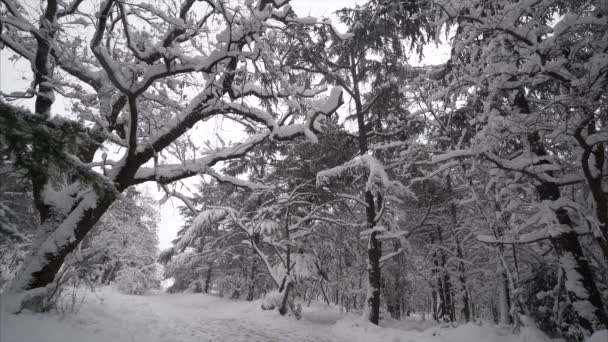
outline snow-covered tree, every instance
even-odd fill
[[[476,103],[467,119],[475,133],[470,137],[461,132],[465,145],[453,144],[449,151],[433,158],[436,164],[461,160],[464,164],[485,169],[491,175],[484,190],[495,194],[497,201],[493,211],[506,222],[502,232],[481,238],[485,242],[503,244],[542,243],[546,239],[563,273],[566,296],[573,310],[576,328],[583,337],[607,326],[608,320],[594,269],[606,262],[606,230],[602,219],[606,206],[603,197],[602,175],[605,171],[602,109],[605,105],[607,66],[605,57],[607,25],[605,7],[598,2],[589,2],[584,5],[571,2],[548,1],[528,2],[523,1],[487,3],[474,1],[459,3],[435,1],[442,20],[456,26],[450,61],[442,71],[443,84],[435,98],[445,104],[445,119],[435,121],[437,125],[444,124],[457,113],[460,101]],[[589,259],[589,254],[603,253],[603,257]],[[596,238],[590,242],[588,235]]]
[[[361,7],[339,11],[340,20],[349,27],[347,35],[338,34],[332,29],[322,28],[307,37],[301,36],[299,58],[293,58],[293,69],[312,71],[320,75],[330,82],[340,85],[349,96],[352,103],[352,109],[348,116],[356,122],[356,144],[358,150],[351,160],[338,167],[318,173],[319,185],[324,185],[329,179],[357,169],[364,171],[366,181],[361,194],[357,191],[350,196],[363,196],[358,202],[364,206],[366,226],[363,233],[368,240],[368,287],[367,304],[369,321],[378,325],[380,307],[382,242],[378,238],[387,227],[381,225],[381,220],[387,204],[388,189],[399,192],[399,183],[392,183],[381,161],[377,159],[379,153],[374,153],[375,144],[387,141],[381,137],[393,136],[403,118],[402,114],[382,110],[389,106],[390,94],[398,93],[398,75],[403,69],[395,62],[404,56],[401,40],[407,36],[414,47],[426,38],[421,32],[424,28],[423,20],[403,21],[412,9],[406,4],[399,4],[395,7],[385,3],[372,1]],[[405,22],[412,25],[410,30],[398,28]],[[399,145],[408,144],[408,141],[400,141]],[[387,126],[385,121],[391,121],[393,125]],[[365,90],[371,86],[371,91]]]
[[[109,0],[92,7],[78,0],[68,3],[49,0],[38,8],[26,6],[12,0],[3,0],[0,7],[2,31],[0,39],[3,45],[31,64],[34,73],[32,86],[22,93],[2,94],[6,98],[24,96],[35,97],[34,114],[18,112],[10,124],[1,128],[3,134],[31,139],[11,146],[15,154],[27,156],[28,175],[32,181],[34,202],[40,215],[41,231],[11,286],[11,292],[20,293],[31,290],[27,297],[39,297],[52,282],[66,257],[82,240],[126,188],[149,181],[166,184],[209,171],[217,162],[241,157],[255,146],[272,139],[284,140],[303,134],[313,139],[324,118],[332,114],[341,103],[341,88],[333,88],[328,96],[322,96],[327,87],[310,87],[289,80],[290,70],[282,65],[273,48],[285,28],[299,23],[286,1],[246,1],[242,3],[184,0],[179,5],[162,1],[140,4]],[[180,162],[165,159],[167,149],[197,124],[211,121],[220,116],[252,129],[241,142],[202,149]],[[80,122],[52,117],[56,93],[69,100]],[[52,186],[48,172],[52,164],[67,176],[65,186]],[[275,107],[259,107],[262,100],[275,100]],[[285,117],[295,117],[291,124],[285,124]],[[106,151],[111,145],[116,154],[111,155]]]

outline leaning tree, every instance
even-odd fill
[[[0,125],[3,154],[10,154],[14,162],[27,171],[41,225],[30,252],[10,287],[10,291],[21,295],[21,303],[35,304],[47,292],[65,258],[80,242],[110,206],[129,187],[152,181],[165,185],[199,174],[209,173],[222,180],[227,179],[211,169],[218,162],[239,158],[256,146],[268,140],[287,140],[302,134],[314,140],[314,133],[322,129],[324,120],[342,104],[342,90],[337,86],[325,97],[326,88],[298,81],[297,72],[285,67],[274,45],[291,27],[309,23],[296,18],[287,1],[274,0],[246,1],[240,4],[226,1],[147,2],[105,0],[95,7],[80,0],[69,2],[48,0],[40,7],[41,13],[14,0],[1,0],[0,5],[0,43],[31,65],[33,78],[30,88],[23,92],[1,95],[3,101],[18,97],[35,98],[34,114],[3,104]],[[232,128],[246,137],[236,143],[223,143],[198,149],[178,162],[168,157],[167,150],[207,123],[217,123],[218,118],[235,124]],[[79,120],[71,120],[52,115],[56,94],[61,94]]]

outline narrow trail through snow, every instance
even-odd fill
[[[510,327],[498,327],[492,324],[467,323],[454,328],[447,326],[436,326],[433,322],[413,320],[388,320],[381,323],[386,327],[379,327],[365,321],[361,317],[342,313],[323,304],[316,303],[310,308],[304,308],[304,317],[300,320],[290,317],[282,317],[275,311],[263,311],[260,307],[260,301],[253,302],[233,301],[202,294],[157,294],[142,296],[130,296],[118,293],[110,287],[100,289],[94,294],[87,292],[79,311],[63,315],[23,313],[15,315],[0,311],[0,342],[199,342],[216,341],[239,342],[429,342],[551,342],[536,328],[524,328],[515,336]]]
[[[292,317],[280,317],[275,311],[262,311],[259,302],[237,302],[200,294],[159,294],[144,296],[129,296],[120,294],[108,289],[103,289],[95,295],[88,293],[78,312],[51,319],[47,316],[39,315],[9,315],[3,312],[0,341],[5,342],[20,341],[29,342],[33,332],[28,326],[40,326],[40,341],[74,341],[78,340],[127,342],[136,341],[158,342],[227,341],[243,342],[270,341],[332,342],[342,340],[332,336],[331,325],[340,318],[339,313],[334,314],[322,313],[321,317],[308,313],[300,322]],[[23,334],[28,331],[27,337]]]

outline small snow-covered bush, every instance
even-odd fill
[[[220,297],[227,297],[231,299],[239,299],[243,293],[247,288],[247,279],[244,278],[242,274],[236,274],[232,273],[219,277],[215,283],[217,287]]]
[[[264,310],[272,310],[276,308],[280,307],[283,299],[283,293],[281,293],[277,290],[276,289],[267,293],[262,302],[261,307]]]
[[[261,307],[264,310],[273,310],[275,309],[280,310],[282,305],[285,294],[285,292],[280,292],[276,289],[266,294],[262,302]],[[302,316],[302,309],[300,304],[294,304],[293,300],[289,297],[287,304],[287,314],[295,316],[299,320]]]
[[[131,295],[142,295],[146,293],[151,289],[158,288],[159,281],[154,270],[155,269],[154,265],[151,265],[140,268],[134,267],[126,268],[120,271],[119,272],[116,279],[116,287],[120,292]]]

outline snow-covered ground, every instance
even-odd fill
[[[402,321],[385,322],[385,327],[374,326],[353,315],[345,314],[321,304],[314,304],[309,308],[304,308],[304,317],[299,321],[292,317],[280,317],[276,311],[264,311],[260,309],[260,302],[238,302],[200,294],[156,294],[144,296],[130,296],[121,294],[108,287],[100,290],[95,294],[87,293],[77,312],[62,315],[23,313],[15,316],[2,311],[0,319],[0,342],[67,342],[78,341],[99,342],[103,341],[124,342],[143,341],[147,342],[232,341],[287,341],[291,342],[306,341],[322,342],[327,341],[439,342],[443,341],[456,342],[540,342],[549,341],[542,334],[534,329],[526,328],[514,336],[509,328],[500,328],[488,325],[466,324],[455,328],[434,326],[427,328],[430,322]]]

